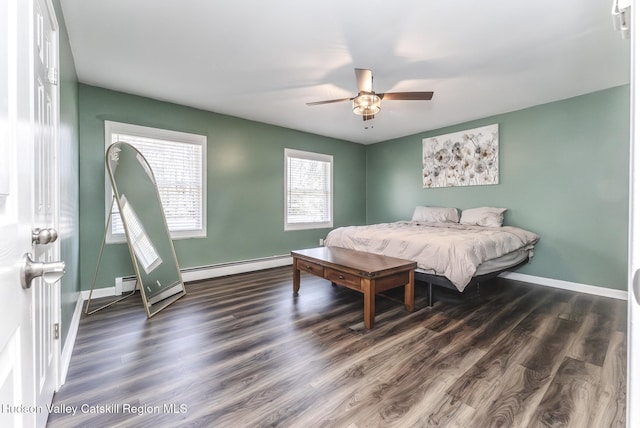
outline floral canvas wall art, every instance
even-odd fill
[[[428,188],[461,186],[484,185],[499,184],[499,140],[498,123],[479,128],[423,139],[423,187]]]

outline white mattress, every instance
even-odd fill
[[[325,241],[325,245],[346,248],[410,260],[417,262],[418,268],[435,275],[444,276],[462,292],[473,276],[516,264],[518,260],[531,255],[539,236],[528,231],[511,226],[495,227],[472,226],[454,223],[396,222],[375,224],[366,226],[353,226],[337,228],[329,233]]]

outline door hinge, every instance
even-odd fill
[[[50,84],[54,85],[58,85],[58,72],[57,68],[53,67],[50,67],[48,71],[48,79]]]
[[[59,339],[60,335],[60,327],[59,323],[55,323],[54,326],[54,339]]]

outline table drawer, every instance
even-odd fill
[[[357,290],[361,290],[361,285],[360,278],[356,275],[346,273],[336,270],[330,268],[326,268],[324,277],[334,283],[349,287]]]
[[[386,290],[408,284],[410,281],[410,274],[408,270],[403,272],[399,272],[385,277],[379,278],[376,281],[376,292],[386,291]]]
[[[323,266],[319,264],[300,259],[297,259],[297,268],[301,271],[305,271],[318,276],[323,277]]]

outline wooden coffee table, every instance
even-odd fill
[[[290,252],[293,258],[293,294],[297,297],[300,287],[300,272],[304,271],[326,279],[332,282],[360,292],[364,294],[364,324],[367,329],[371,329],[374,324],[375,310],[375,294],[393,288],[405,286],[404,301],[406,309],[411,312],[414,307],[414,270],[417,266],[417,262],[380,255],[336,247],[321,247],[309,249],[299,250]]]

